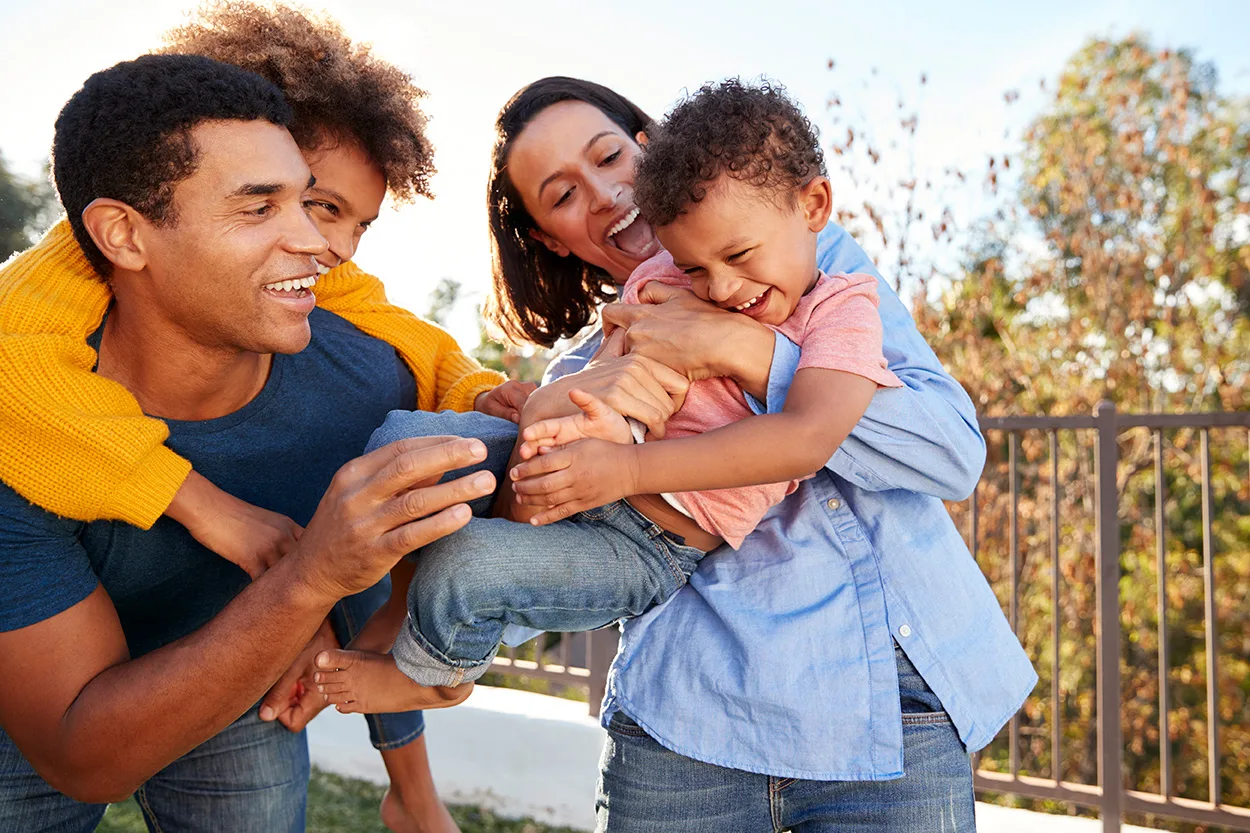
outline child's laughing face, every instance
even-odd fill
[[[777,326],[790,317],[802,298],[817,282],[816,236],[828,222],[831,209],[831,189],[826,177],[817,177],[794,193],[793,205],[785,197],[723,175],[708,185],[704,200],[690,204],[671,224],[655,229],[660,241],[673,257],[676,265],[690,277],[695,294],[728,310],[738,311],[768,325]]]

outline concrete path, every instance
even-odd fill
[[[483,806],[504,817],[530,817],[545,823],[590,830],[594,827],[593,801],[604,732],[586,713],[586,704],[520,691],[479,686],[469,700],[455,708],[427,712],[427,744],[438,789],[448,802]],[[363,718],[326,710],[308,729],[311,760],[320,768],[380,783],[388,780],[379,755],[370,747]],[[1102,828],[1097,820],[1057,816],[977,803],[979,833],[1097,833]],[[1143,828],[1124,826],[1123,833],[1150,833]]]

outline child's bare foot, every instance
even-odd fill
[[[325,700],[343,713],[386,713],[445,707],[458,704],[468,697],[473,687],[472,682],[455,687],[430,687],[417,684],[399,670],[391,655],[354,650],[330,650],[317,654],[314,682]]]

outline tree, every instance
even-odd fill
[[[0,155],[0,263],[12,253],[26,248],[33,243],[37,235],[50,226],[56,206],[55,197],[49,184],[45,181],[26,182],[11,172]]]
[[[909,280],[916,323],[984,414],[1089,414],[1100,400],[1111,399],[1125,412],[1246,409],[1250,361],[1250,104],[1221,94],[1213,67],[1195,62],[1189,52],[1155,48],[1143,36],[1091,40],[1067,62],[1042,111],[1025,130],[1021,154],[988,158],[983,177],[996,204],[978,222],[956,229],[946,188],[906,175],[896,184],[861,190],[863,205],[851,204],[843,220],[886,254],[885,264]],[[1210,719],[1221,721],[1225,748],[1220,777],[1228,804],[1250,806],[1250,783],[1236,774],[1250,769],[1250,612],[1242,602],[1250,590],[1250,494],[1245,430],[1211,431],[1214,563],[1202,560],[1201,461],[1197,431],[1166,431],[1164,524],[1168,586],[1170,668],[1157,669],[1153,438],[1145,429],[1120,435],[1121,602],[1124,781],[1133,789],[1158,790],[1160,744],[1172,747],[1174,795],[1206,798],[1205,731]],[[1024,773],[1050,776],[1049,726],[1062,719],[1063,778],[1093,783],[1096,775],[1094,605],[1094,446],[1089,431],[1057,435],[1058,481],[1051,480],[1050,439],[1042,432],[1024,432],[1018,438],[1020,638],[1043,679],[1021,713]],[[1003,603],[1009,596],[1011,511],[1008,437],[990,433],[987,468],[978,492],[978,559]],[[858,181],[907,168],[916,124],[901,103],[895,141],[882,141],[857,124],[838,127],[833,159],[857,168]],[[1206,714],[1206,663],[1203,641],[1203,573],[1215,570],[1220,664],[1218,715]],[[1061,623],[1060,715],[1049,713],[1052,617]],[[1051,499],[1059,506],[1060,598],[1050,598]],[[955,268],[942,271],[940,254],[925,253],[924,218],[922,205],[936,241],[962,251]],[[1158,693],[1162,674],[1171,679],[1170,737],[1158,737]],[[1005,767],[1007,750],[1001,739],[985,751],[982,766]],[[969,506],[950,506],[959,528],[970,529]],[[946,171],[953,182],[973,180],[964,172]]]

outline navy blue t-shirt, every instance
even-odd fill
[[[306,526],[339,466],[361,454],[370,436],[392,409],[416,407],[415,380],[390,345],[364,334],[334,314],[316,308],[310,316],[312,343],[298,355],[274,355],[270,375],[261,392],[242,409],[218,419],[190,422],[167,420],[171,432],[166,444],[191,461],[196,470],[225,491],[245,501],[286,515]],[[249,583],[244,571],[197,543],[182,526],[163,516],[147,532],[122,522],[80,522],[64,519],[33,505],[0,482],[0,631],[11,631],[50,618],[83,600],[101,583],[115,605],[133,658],[194,632],[222,610]]]

